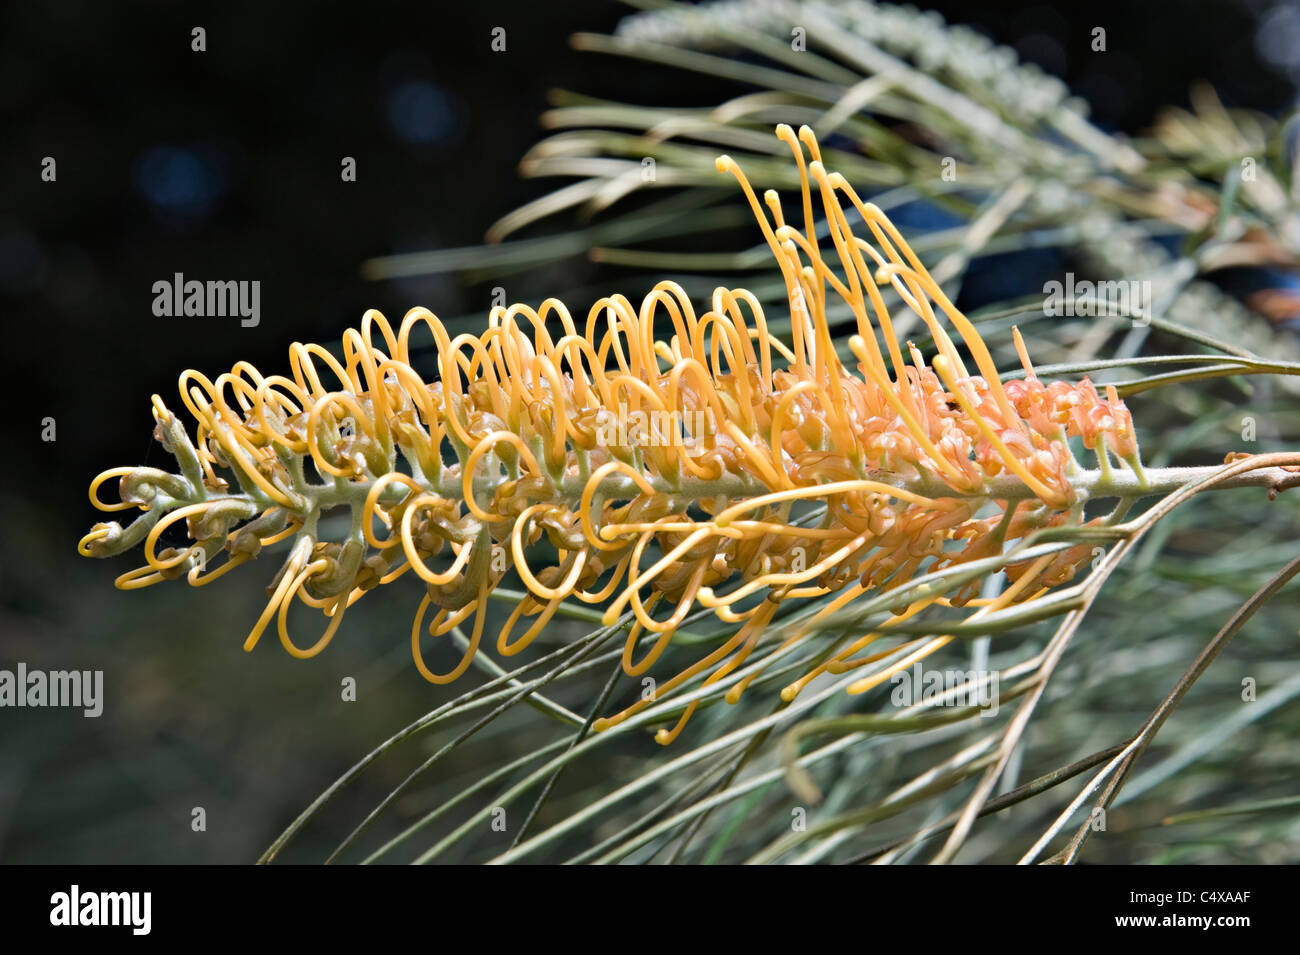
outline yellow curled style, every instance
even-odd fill
[[[186,419],[153,397],[154,431],[179,468],[114,467],[91,478],[88,496],[96,511],[135,512],[133,520],[94,523],[76,544],[81,556],[107,558],[141,546],[144,564],[117,576],[116,587],[131,591],[176,578],[204,587],[244,565],[275,568],[266,605],[243,644],[251,652],[273,619],[284,651],[301,660],[320,655],[340,633],[349,607],[368,593],[420,587],[409,643],[414,666],[432,684],[452,683],[474,663],[499,602],[505,622],[485,645],[503,658],[525,653],[562,613],[592,618],[622,631],[621,669],[633,677],[666,667],[655,693],[593,723],[601,731],[641,713],[663,744],[678,739],[698,705],[737,700],[778,660],[785,703],[822,675],[851,673],[849,692],[863,692],[956,639],[943,630],[912,638],[941,607],[981,615],[1037,600],[1085,569],[1089,548],[1061,547],[1037,562],[1013,556],[1034,533],[1084,524],[1075,439],[1095,455],[1104,488],[1111,469],[1125,467],[1146,487],[1132,417],[1113,386],[1038,380],[1020,329],[1010,333],[1025,379],[1003,383],[990,349],[883,211],[831,170],[811,129],[780,124],[774,132],[799,187],[789,214],[772,188],[758,193],[736,161],[719,156],[716,169],[743,194],[784,292],[766,306],[751,289],[718,287],[694,304],[680,283],[656,280],[639,300],[615,291],[572,313],[558,298],[494,305],[481,328],[452,334],[432,311],[413,307],[395,324],[371,309],[333,345],[293,342],[277,375],[238,360],[227,370],[185,370],[177,381]],[[999,556],[1016,580],[995,598],[978,598],[984,574],[927,579],[947,569]],[[450,671],[433,672],[420,645],[424,631],[465,643]],[[295,643],[287,619],[296,603],[326,616],[312,643]],[[889,619],[848,625],[861,601],[879,601]],[[928,334],[927,353],[897,334],[911,327]],[[718,636],[703,652],[691,650],[712,626]],[[106,500],[101,488],[115,479],[121,500]]]

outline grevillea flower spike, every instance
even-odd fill
[[[771,333],[758,300],[747,290],[718,288],[702,315],[674,282],[662,281],[636,306],[619,294],[596,301],[580,326],[558,300],[493,308],[483,334],[452,337],[432,312],[414,308],[396,330],[374,310],[344,334],[341,360],[318,344],[290,346],[290,375],[264,375],[244,361],[213,381],[192,370],[180,376],[180,400],[196,423],[194,436],[155,395],[156,436],[179,463],[180,473],[125,466],[100,473],[89,490],[96,508],[144,511],[132,524],[97,523],[78,545],[84,556],[109,557],[143,543],[146,564],[116,580],[126,590],[184,576],[199,587],[289,539],[289,552],[268,589],[272,597],[244,643],[250,651],[273,622],[287,652],[309,658],[327,647],[354,601],[406,573],[425,585],[410,637],[415,666],[432,683],[448,683],[463,675],[482,643],[489,593],[512,570],[528,591],[499,632],[495,650],[506,657],[526,648],[566,600],[603,605],[606,625],[633,614],[622,663],[631,676],[651,669],[691,610],[709,610],[735,634],[656,689],[659,699],[697,678],[712,685],[738,670],[754,650],[783,601],[829,598],[787,643],[805,640],[816,624],[868,592],[898,588],[920,573],[995,555],[1036,529],[1082,523],[1082,503],[1070,478],[1080,473],[1066,440],[1078,436],[1108,474],[1112,455],[1143,479],[1131,416],[1112,388],[1100,396],[1090,382],[1043,384],[1015,334],[1026,377],[1004,383],[973,324],[956,309],[887,217],[823,165],[814,134],[782,125],[775,132],[791,149],[800,174],[803,229],[787,224],[774,191],[758,199],[740,168],[726,155],[716,165],[739,182],[786,281],[792,337],[788,346]],[[1032,599],[1070,579],[1093,550],[1082,544],[1005,567],[1011,583],[995,599],[978,599],[979,580],[954,595],[917,597],[892,618],[905,621],[931,605],[977,605],[981,614]],[[931,360],[898,341],[881,290],[887,286],[925,322],[936,345]],[[422,631],[443,635],[472,618],[468,648],[451,672],[430,671],[421,652]],[[882,656],[863,655],[879,629],[843,646],[782,691],[787,700],[821,672],[843,672]],[[290,638],[286,616],[296,600],[325,612],[324,633],[305,648]],[[831,337],[826,310],[835,301],[850,306],[858,327],[848,344],[857,368],[846,368]],[[342,506],[352,513],[349,533],[331,541],[320,533],[321,514]],[[938,637],[850,690],[863,691],[947,641]],[[161,534],[183,520],[192,544],[159,549]],[[413,357],[421,338],[434,342],[426,380]],[[644,699],[595,725],[603,730],[649,705]],[[530,566],[530,547],[547,537],[547,567]],[[99,488],[118,478],[121,503],[101,502]],[[674,740],[695,706],[656,738]],[[758,673],[752,671],[726,695],[733,703]],[[828,240],[816,234],[814,206],[824,212]],[[867,236],[855,235],[849,217],[865,223]]]

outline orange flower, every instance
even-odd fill
[[[289,537],[293,542],[245,648],[251,650],[273,619],[285,649],[304,658],[324,650],[356,599],[412,571],[426,591],[410,636],[415,664],[435,684],[453,681],[467,669],[483,638],[489,594],[512,571],[528,591],[497,636],[496,652],[509,657],[526,648],[566,600],[602,604],[609,625],[628,611],[635,620],[623,657],[630,675],[652,668],[689,612],[703,608],[739,628],[733,637],[658,688],[657,699],[699,676],[709,685],[734,675],[758,644],[782,601],[835,597],[813,620],[869,590],[897,588],[919,574],[998,552],[1035,528],[1078,522],[1069,437],[1078,435],[1108,469],[1110,453],[1139,468],[1131,417],[1112,389],[1103,400],[1087,379],[1076,385],[1039,383],[1015,333],[1027,377],[1004,385],[976,328],[954,307],[886,216],[823,166],[813,133],[780,127],[801,174],[804,229],[787,225],[775,192],[758,199],[736,163],[722,156],[718,168],[735,175],[786,279],[792,339],[788,346],[771,334],[761,304],[746,289],[718,289],[701,315],[676,283],[660,281],[638,307],[619,294],[596,301],[580,328],[560,301],[494,308],[483,334],[452,337],[433,313],[416,308],[395,328],[373,310],[344,335],[341,360],[319,345],[292,345],[289,376],[263,374],[243,361],[213,382],[194,370],[181,375],[181,399],[195,422],[194,438],[156,396],[157,436],[181,465],[178,475],[134,467],[108,470],[92,483],[91,500],[105,511],[137,506],[144,514],[128,527],[98,523],[79,545],[83,555],[109,557],[143,542],[146,565],[117,579],[128,589],[183,575],[199,586]],[[1027,600],[1070,577],[1092,553],[1086,548],[1009,569],[1015,584],[1003,602]],[[439,636],[473,617],[469,649],[450,673],[433,673],[424,662],[420,638],[431,609],[428,632]],[[929,327],[938,353],[929,361],[896,339],[882,287],[889,287]],[[304,650],[289,637],[286,614],[296,600],[325,612],[325,633]],[[848,343],[857,367],[844,366],[831,338],[827,307],[847,302],[858,326]],[[869,634],[785,689],[791,696],[819,672],[853,668]],[[351,530],[339,541],[320,537],[319,516],[335,506],[351,509]],[[936,603],[963,604],[978,588],[969,584],[949,601],[937,594],[898,609],[903,620]],[[185,518],[191,546],[156,550],[162,531]],[[436,352],[426,379],[413,356],[417,336],[431,336]],[[814,183],[829,232],[829,260],[814,224]],[[555,557],[543,567],[530,566],[530,548],[544,537]],[[119,477],[121,505],[101,504],[97,488]],[[649,705],[641,700],[596,727],[611,725]],[[752,668],[727,694],[733,701],[758,672]],[[865,221],[869,239],[852,232],[850,214]],[[675,738],[694,706],[660,740]]]

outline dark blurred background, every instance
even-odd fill
[[[250,862],[320,789],[383,738],[452,693],[423,683],[408,661],[409,606],[356,606],[328,653],[306,663],[289,659],[269,638],[249,657],[239,647],[264,598],[261,569],[244,569],[198,592],[177,584],[127,594],[111,587],[130,560],[91,562],[77,557],[74,543],[99,516],[86,502],[86,484],[101,469],[119,464],[171,465],[151,440],[150,393],[174,400],[176,375],[189,366],[214,375],[241,358],[280,373],[291,340],[332,342],[370,306],[396,319],[417,303],[447,317],[486,311],[489,289],[443,276],[379,284],[363,281],[359,264],[379,254],[475,244],[494,219],[556,184],[519,179],[515,163],[539,134],[536,120],[554,87],[654,105],[712,105],[726,93],[685,72],[570,51],[566,38],[576,30],[608,32],[630,8],[607,2],[441,4],[77,2],[7,2],[0,13],[0,290],[5,337],[0,356],[10,423],[0,486],[0,667],[105,669],[106,706],[98,720],[67,710],[0,710],[0,860],[11,862]],[[1166,0],[1051,5],[984,1],[931,3],[951,21],[974,25],[1066,81],[1090,102],[1099,125],[1137,134],[1164,104],[1185,104],[1192,83],[1209,80],[1228,105],[1278,110],[1292,105],[1300,61],[1300,8],[1286,3]],[[242,329],[235,320],[155,318],[151,285],[174,274],[261,281],[261,325]],[[557,294],[583,306],[593,287],[640,296],[626,275],[577,259],[509,279],[511,300]],[[401,776],[381,769],[340,802],[336,823],[355,819]],[[1110,52],[1102,59],[1087,52],[1091,28],[1106,26]],[[358,702],[339,702],[339,680],[358,678]],[[208,832],[191,833],[190,810],[206,808]],[[357,182],[340,181],[340,160],[356,157]],[[206,53],[190,50],[194,26],[206,28]],[[507,51],[490,50],[491,30],[506,28]],[[39,179],[47,155],[57,160],[57,182]],[[40,440],[45,417],[57,421],[57,441]],[[297,849],[305,859],[322,855],[309,835]]]

